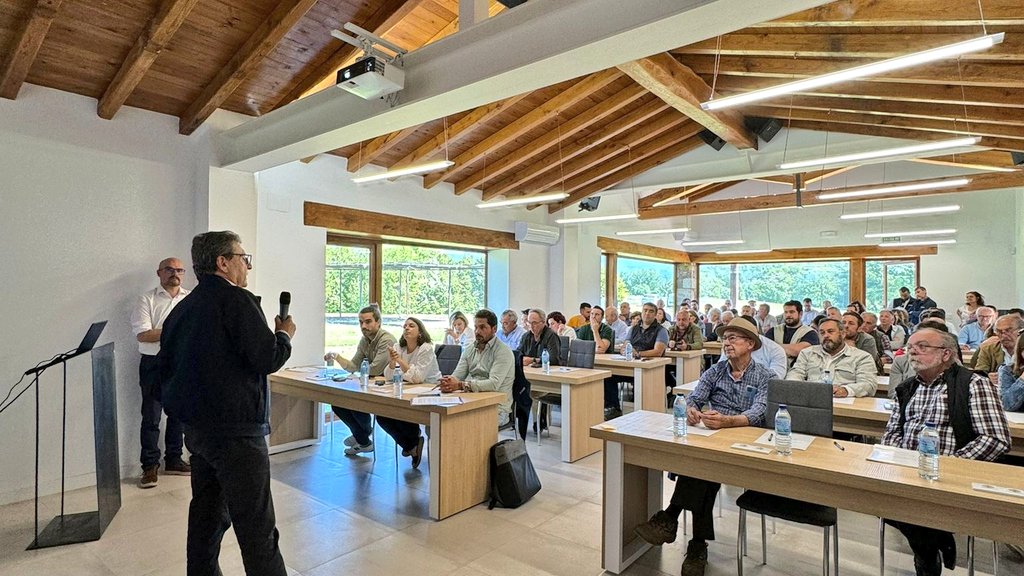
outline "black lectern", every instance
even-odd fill
[[[25,375],[32,375],[35,389],[35,510],[34,539],[27,550],[98,540],[120,507],[121,502],[117,431],[116,386],[113,343],[92,349],[106,322],[92,325],[79,348],[48,363],[28,371]],[[92,366],[95,458],[97,483],[97,510],[83,513],[64,514],[67,393],[67,361],[91,351]],[[39,454],[40,421],[39,376],[45,369],[61,364],[63,371],[63,398],[61,440],[61,513],[39,532]]]

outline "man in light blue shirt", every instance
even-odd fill
[[[811,298],[805,298],[803,301],[803,309],[801,317],[801,323],[805,325],[810,326],[815,318],[821,313],[813,309]]]
[[[514,350],[518,349],[522,338],[527,332],[518,324],[518,315],[514,310],[508,309],[502,313],[500,320],[501,327],[497,330],[497,338],[511,349]]]
[[[976,312],[977,321],[965,324],[960,330],[958,336],[958,340],[963,350],[976,350],[985,339],[985,334],[996,318],[997,314],[996,309],[986,306],[978,308]]]

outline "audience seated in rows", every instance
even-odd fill
[[[801,317],[801,323],[808,326],[813,322],[814,318],[820,314],[820,313],[813,308],[813,301],[809,298],[805,298],[803,301]]]
[[[446,330],[446,334],[444,343],[448,345],[453,345],[465,346],[473,341],[473,332],[465,315],[461,311],[457,311],[450,316],[450,327]]]
[[[884,374],[879,356],[879,352],[874,338],[860,331],[863,321],[860,315],[855,312],[848,311],[843,314],[841,322],[844,328],[844,336],[848,344],[866,352],[870,355],[876,366],[876,374]]]
[[[569,327],[575,330],[586,324],[589,320],[591,305],[587,302],[581,302],[579,308],[579,313],[571,318],[567,323]]]
[[[704,323],[703,336],[705,341],[716,341],[718,338],[715,331],[722,323],[722,312],[717,308],[712,307],[708,312]]]
[[[668,350],[674,351],[691,350],[699,350],[703,348],[703,335],[702,330],[698,327],[696,314],[691,310],[686,309],[677,312],[675,322],[668,331]]]
[[[914,291],[914,297],[906,302],[903,307],[906,309],[909,315],[911,324],[915,325],[919,323],[920,319],[920,313],[924,310],[932,308],[938,308],[936,302],[927,296],[927,290],[922,286],[917,286]]]
[[[631,328],[630,324],[620,317],[618,311],[615,306],[608,306],[605,312],[606,316],[606,322],[608,327],[612,329],[616,342],[621,342],[627,340]]]
[[[659,357],[663,356],[668,344],[668,331],[656,321],[657,307],[652,303],[648,302],[643,304],[640,315],[640,320],[632,327],[629,337],[629,341],[632,346],[634,357],[644,358]],[[632,377],[612,376],[604,380],[605,419],[611,419],[622,415],[621,406],[618,391],[618,381],[632,381]]]
[[[906,332],[904,328],[895,322],[895,315],[892,310],[884,309],[878,313],[878,330],[890,340],[890,348],[894,351],[903,347],[906,341]]]
[[[540,365],[543,350],[548,350],[550,365],[559,365],[560,337],[547,325],[545,312],[538,309],[530,309],[528,316],[530,331],[522,338],[518,350],[522,356],[522,362],[525,367],[531,364]]]
[[[499,428],[508,423],[511,412],[514,371],[514,356],[512,350],[496,337],[498,323],[496,315],[488,309],[481,309],[474,315],[474,341],[472,345],[464,347],[458,364],[452,375],[441,377],[440,386],[443,393],[450,393],[459,391],[474,392],[501,392],[504,396],[498,407],[497,425]],[[552,358],[557,358],[557,352]]]
[[[916,376],[916,372],[910,362],[910,358],[909,354],[905,353],[896,356],[890,368],[890,384],[888,394],[890,398],[894,397],[896,386],[906,380]],[[944,322],[937,318],[923,320],[917,328],[931,328],[939,331],[948,333],[948,328]],[[962,357],[958,355],[958,362],[962,363]]]
[[[986,333],[992,325],[997,316],[997,312],[994,308],[987,306],[979,306],[973,313],[975,320],[964,324],[959,331],[958,338],[961,346],[964,351],[977,350],[986,338]]]
[[[570,340],[576,338],[576,330],[566,324],[565,316],[560,311],[555,311],[548,314],[546,320],[549,328],[560,336],[568,337]]]
[[[757,315],[756,317],[758,328],[761,334],[765,334],[777,324],[776,318],[770,314],[770,305],[763,303],[757,307]]]
[[[1024,320],[1015,315],[1005,315],[998,318],[995,324],[995,336],[981,345],[974,357],[974,370],[988,375],[993,384],[998,382],[998,369],[1001,364],[1012,365],[1016,342],[1021,331],[1024,327]]]
[[[873,397],[877,388],[877,376],[874,362],[869,354],[848,344],[845,337],[845,329],[837,320],[825,319],[819,323],[819,335],[821,344],[807,347],[801,350],[793,366],[785,378],[793,380],[831,382],[833,395],[837,397]]]
[[[878,316],[872,312],[863,312],[862,317],[863,323],[861,324],[860,331],[874,339],[881,363],[886,364],[891,363],[892,359],[891,354],[893,352],[891,342],[885,334],[878,330]]]
[[[801,311],[802,307],[799,301],[792,300],[783,304],[783,324],[775,326],[765,332],[766,338],[783,347],[787,357],[787,367],[791,366],[801,351],[820,342],[815,330],[801,323]]]
[[[956,309],[955,313],[961,328],[967,324],[977,320],[976,313],[979,308],[986,305],[983,295],[976,291],[968,291],[965,295],[965,304]]]

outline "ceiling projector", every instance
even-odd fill
[[[388,63],[384,59],[373,56],[369,56],[338,71],[336,81],[337,86],[364,99],[373,99],[385,96],[400,91],[404,86],[404,70],[393,63]]]

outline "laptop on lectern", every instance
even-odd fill
[[[89,351],[93,348],[104,329],[108,321],[100,321],[92,324],[78,347],[73,354],[82,354]]]

